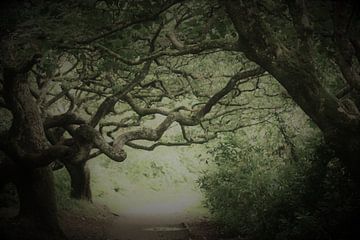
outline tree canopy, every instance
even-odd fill
[[[102,154],[119,163],[126,159],[126,147],[152,151],[155,147],[201,144],[216,138],[220,134],[267,122],[296,103],[317,126],[356,181],[360,182],[359,147],[359,48],[359,6],[346,1],[200,1],[163,0],[156,1],[16,1],[1,4],[1,107],[11,113],[11,128],[1,130],[1,149],[7,157],[2,163],[2,182],[17,181],[20,200],[29,203],[21,205],[20,212],[43,219],[56,209],[52,197],[39,194],[29,199],[29,195],[38,188],[51,189],[51,168],[65,166],[72,176],[73,197],[91,199],[86,161]],[[42,205],[51,206],[46,211],[30,211],[32,203],[43,209]],[[172,127],[179,130],[176,136],[166,135]],[[56,228],[56,216],[52,216],[49,229]],[[45,179],[49,186],[41,185],[40,179]]]

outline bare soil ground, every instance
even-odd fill
[[[63,228],[67,236],[72,240],[92,239],[97,240],[186,240],[190,239],[195,240],[212,240],[219,239],[218,228],[215,223],[211,222],[205,218],[194,218],[179,214],[167,215],[159,215],[149,214],[145,215],[137,214],[127,214],[122,215],[114,214],[105,209],[100,209],[97,215],[93,216],[63,212],[61,213],[60,220]]]
[[[190,239],[195,240],[213,240],[220,239],[217,225],[205,218],[189,218],[189,216],[179,214],[167,215],[140,215],[142,214],[134,215],[120,215],[111,213],[107,208],[101,206],[97,206],[97,210],[95,214],[69,212],[65,211],[61,211],[59,217],[60,223],[69,240],[186,240]],[[0,209],[0,225],[9,217],[14,216],[16,209]]]

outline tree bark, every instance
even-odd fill
[[[238,43],[239,51],[243,52],[247,58],[257,63],[272,75],[287,91],[292,98],[305,113],[314,121],[324,134],[325,139],[334,150],[339,158],[351,173],[354,180],[360,185],[360,116],[356,107],[352,101],[345,102],[338,99],[325,88],[321,83],[321,73],[317,71],[313,56],[311,40],[307,27],[303,22],[299,22],[304,16],[298,15],[299,11],[290,11],[293,17],[295,32],[298,32],[299,44],[289,47],[280,40],[276,38],[269,27],[264,21],[256,4],[252,1],[240,1],[229,0],[222,2],[239,36]]]
[[[57,210],[53,177],[52,171],[48,166],[43,168],[29,169],[21,169],[15,183],[19,197],[20,207],[18,216],[20,221],[20,232],[24,227],[28,232],[25,237],[21,234],[15,238],[33,239],[65,239],[65,236],[60,228],[57,216]]]
[[[31,166],[29,158],[23,157],[29,154],[38,154],[44,151],[49,145],[46,139],[41,117],[35,101],[30,93],[28,80],[27,71],[16,71],[13,69],[4,69],[4,85],[5,97],[7,104],[11,107],[11,111],[13,115],[13,120],[10,132],[10,144],[14,149],[14,162],[16,165],[17,173],[15,177],[15,184],[17,188],[19,198],[20,206],[18,218],[20,229],[7,236],[10,239],[66,239],[60,227],[57,216],[57,210],[52,170],[48,166],[36,168]]]
[[[66,164],[66,167],[70,175],[71,181],[71,191],[70,196],[75,199],[84,200],[91,202],[92,202],[92,196],[90,182],[90,172],[86,162],[85,163],[73,164]]]

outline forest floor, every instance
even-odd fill
[[[227,240],[231,240],[222,236],[220,227],[206,217],[198,217],[190,216],[186,213],[168,214],[151,214],[131,213],[119,214],[111,212],[108,208],[101,205],[94,204],[91,211],[69,211],[61,210],[59,214],[59,218],[61,226],[69,240],[190,240]],[[17,210],[14,208],[0,208],[0,230],[2,223],[16,215]]]
[[[62,211],[60,215],[61,224],[67,236],[72,240],[84,240],[88,239],[99,240],[186,240],[190,239],[195,240],[211,240],[220,239],[218,227],[207,218],[205,217],[194,218],[181,213],[168,215],[164,214],[132,214],[130,213],[121,215],[112,213],[104,207],[99,207],[98,214],[85,214]]]

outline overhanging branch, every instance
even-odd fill
[[[85,122],[85,120],[73,113],[65,113],[63,114],[54,116],[46,118],[44,122],[44,128],[47,129],[57,127],[64,127],[68,125],[77,124],[77,125],[86,123]]]

